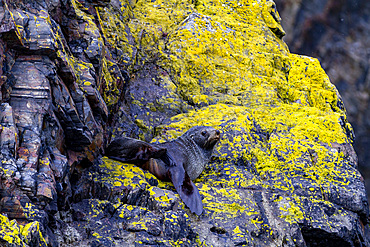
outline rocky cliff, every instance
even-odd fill
[[[57,0],[51,1],[3,0],[0,5],[1,99],[0,121],[1,129],[0,209],[1,213],[0,243],[9,246],[302,246],[369,246],[367,234],[369,211],[363,180],[357,168],[357,156],[353,149],[353,134],[340,95],[316,59],[290,53],[282,38],[285,33],[280,24],[280,18],[273,1],[214,1],[202,0],[188,1],[174,0],[140,1],[110,0]],[[223,133],[209,165],[195,182],[203,201],[204,213],[200,216],[193,215],[183,204],[171,183],[163,182],[138,167],[111,160],[103,156],[106,145],[116,136],[129,136],[152,142],[161,142],[175,138],[194,125],[211,125]]]
[[[352,123],[356,138],[353,146],[357,152],[359,161],[359,168],[364,176],[369,198],[370,184],[370,153],[368,152],[370,143],[370,51],[369,47],[370,39],[369,35],[370,31],[369,19],[370,13],[370,2],[365,0],[343,0],[337,1],[331,0],[313,1],[289,0],[277,0],[276,3],[282,18],[282,24],[287,34],[284,38],[292,52],[309,55],[318,58],[331,81],[338,89],[346,106],[348,119]]]

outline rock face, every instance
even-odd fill
[[[365,185],[370,186],[370,153],[368,152],[370,143],[370,76],[369,68],[370,64],[369,55],[369,39],[370,27],[368,24],[368,17],[370,14],[370,2],[365,0],[358,0],[354,1],[348,0],[335,1],[331,0],[303,2],[301,1],[281,0],[277,0],[276,3],[283,18],[283,27],[288,32],[284,39],[293,53],[305,54],[319,58],[332,83],[336,85],[341,95],[346,106],[348,119],[352,123],[356,136],[356,140],[354,146],[357,152],[359,160],[359,168],[365,178]],[[370,187],[366,190],[370,192]]]
[[[369,246],[368,227],[369,209],[363,180],[357,168],[357,157],[353,147],[353,132],[347,118],[341,97],[316,59],[290,53],[282,38],[285,34],[273,1],[176,1],[172,0],[131,2],[123,0],[11,1],[3,0],[0,5],[1,98],[0,115],[1,166],[0,171],[0,243],[10,246],[146,246],[150,245],[169,246]],[[212,126],[222,131],[222,137],[209,164],[195,183],[199,189],[205,212],[199,217],[190,213],[181,201],[171,183],[160,182],[151,174],[135,166],[114,161],[103,156],[106,144],[115,136],[122,135],[159,143],[175,138],[194,125]]]

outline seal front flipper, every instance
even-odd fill
[[[169,152],[165,152],[160,159],[169,167],[177,166],[176,165],[175,160],[171,155]]]
[[[166,148],[156,146],[137,139],[126,137],[121,137],[113,140],[108,146],[104,154],[110,158],[125,162],[138,164],[142,164],[146,162],[151,158],[159,158],[163,156],[167,152]]]
[[[199,192],[197,188],[188,175],[184,169],[183,166],[177,166],[169,168],[169,175],[172,182],[178,193],[185,204],[191,211],[191,212],[195,213],[199,216],[201,214],[203,209],[202,202]]]

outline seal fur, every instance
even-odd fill
[[[112,141],[107,148],[106,155],[110,158],[130,163],[133,163],[149,171],[159,179],[165,181],[171,181],[183,201],[189,208],[193,212],[200,215],[203,210],[201,199],[198,189],[192,181],[199,176],[210,159],[215,145],[220,140],[220,131],[211,127],[201,126],[194,126],[175,140],[159,144],[150,144],[136,139],[124,137],[118,138]]]
[[[132,163],[144,164],[146,162],[151,158],[159,158],[166,153],[166,149],[153,145],[137,139],[126,137],[121,137],[113,140],[109,145],[104,154],[109,157],[123,162]]]

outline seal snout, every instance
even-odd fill
[[[221,134],[221,132],[220,131],[216,129],[215,132],[215,139],[216,137],[219,141]]]
[[[209,149],[213,149],[214,145],[220,140],[221,136],[221,134],[220,130],[214,129],[210,131],[209,132],[209,136],[206,142],[205,143],[204,147]]]
[[[221,134],[222,133],[218,130],[216,129],[215,128],[214,133],[211,134],[209,138],[210,141],[214,140],[218,140],[216,141],[220,140]]]

